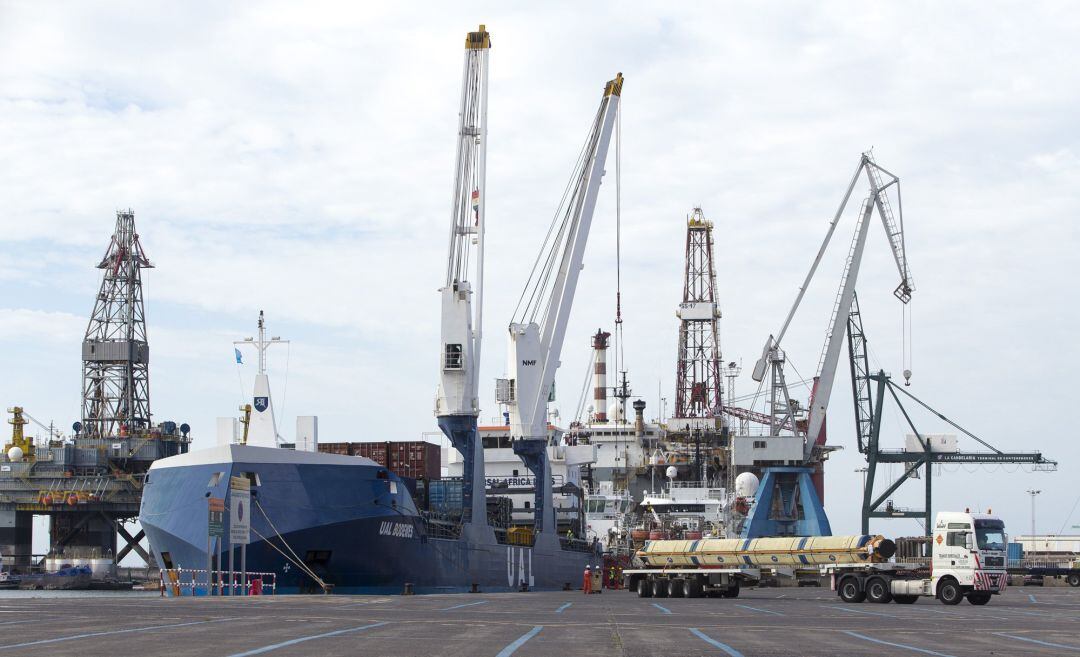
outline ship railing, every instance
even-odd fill
[[[587,553],[595,552],[599,553],[600,545],[597,541],[573,538],[569,539],[564,537],[560,539],[560,545],[563,550]]]
[[[426,533],[429,538],[447,539],[455,539],[460,538],[462,530],[462,525],[459,519],[453,518],[443,518],[436,514],[425,514],[423,517]]]
[[[159,573],[159,585],[162,598],[168,594],[171,597],[218,595],[216,596],[252,596],[276,594],[276,574],[271,572],[249,572],[245,574],[237,571],[175,568],[176,569],[162,569]]]

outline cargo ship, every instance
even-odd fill
[[[139,518],[158,563],[165,569],[213,570],[209,533],[243,528],[245,514],[250,526],[243,555],[247,572],[274,574],[277,592],[332,591],[350,593],[444,592],[474,590],[563,589],[580,579],[585,566],[598,562],[597,543],[559,534],[555,520],[547,410],[606,159],[623,85],[621,73],[608,82],[557,216],[567,223],[540,248],[543,266],[535,268],[527,285],[529,302],[508,326],[510,378],[499,381],[497,401],[508,405],[511,446],[535,481],[532,522],[498,531],[488,522],[483,446],[477,431],[484,239],[488,32],[482,27],[466,36],[464,76],[459,117],[456,178],[445,283],[439,290],[442,317],[438,389],[434,412],[439,427],[464,459],[460,516],[451,519],[418,507],[410,490],[413,482],[368,458],[317,452],[317,422],[300,419],[294,448],[281,447],[265,365],[265,352],[277,339],[267,341],[261,312],[258,337],[241,343],[256,347],[260,364],[251,405],[246,404],[242,439],[156,461],[147,472]]]
[[[232,477],[247,479],[250,487],[250,542],[246,548],[246,571],[253,573],[274,573],[278,593],[320,592],[385,594],[402,592],[408,583],[416,593],[461,592],[477,588],[487,591],[566,588],[579,580],[584,566],[596,558],[592,542],[514,532],[480,523],[463,522],[461,515],[432,512],[419,508],[414,497],[417,480],[397,474],[387,466],[359,454],[363,450],[379,459],[390,451],[385,443],[370,443],[349,455],[318,451],[317,437],[298,435],[295,444],[283,443],[278,433],[264,356],[260,362],[245,432],[237,445],[226,432],[217,446],[154,461],[146,477],[139,519],[157,561],[164,569],[203,570],[208,566],[208,498],[222,499],[229,509]],[[250,342],[262,356],[273,342],[266,338],[264,320],[260,312],[257,337]],[[227,570],[228,548],[222,561],[212,569]],[[239,570],[239,546],[234,546],[233,562]],[[224,530],[227,537],[231,524],[226,514]],[[334,451],[333,443],[321,446]]]

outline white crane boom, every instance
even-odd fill
[[[488,74],[488,56],[491,46],[490,36],[483,24],[477,31],[469,32],[466,38],[452,202],[448,257],[444,284],[441,289],[441,330],[440,379],[435,406],[439,427],[463,457],[462,491],[464,531],[474,539],[483,540],[494,536],[487,522],[483,446],[477,435],[479,408],[478,381],[481,346],[482,304],[484,255]]]
[[[448,256],[444,286],[440,290],[442,302],[440,383],[435,412],[438,417],[479,414],[478,383],[481,342],[484,247],[487,120],[487,78],[490,37],[482,24],[477,32],[470,32],[466,39],[459,122]]]
[[[509,381],[506,401],[509,406],[510,429],[515,451],[535,477],[535,527],[541,539],[550,545],[556,540],[551,477],[547,448],[547,404],[553,385],[584,254],[620,100],[623,81],[621,73],[606,84],[603,98],[574,173],[544,244],[509,329],[508,360]]]
[[[809,460],[814,445],[821,433],[833,383],[844,331],[863,255],[871,215],[876,208],[884,226],[901,280],[893,294],[905,304],[910,301],[913,288],[905,250],[901,209],[899,223],[894,217],[886,192],[889,187],[896,185],[899,199],[899,179],[875,163],[870,153],[863,153],[829,228],[791,308],[778,334],[767,339],[761,357],[756,364],[751,377],[756,381],[762,381],[768,368],[782,366],[783,358],[780,354],[780,345],[833,236],[861,174],[865,172],[870,188],[870,194],[862,208],[832,312],[824,346],[818,366],[809,414],[804,455]],[[881,174],[888,176],[890,180],[883,184]]]
[[[559,363],[562,345],[582,263],[619,102],[623,80],[620,73],[615,79],[607,83],[603,99],[573,181],[569,204],[556,237],[561,239],[563,248],[555,271],[555,251],[542,255],[548,266],[539,274],[534,302],[525,308],[520,322],[510,323],[509,364],[512,385],[515,389],[514,401],[510,406],[511,433],[516,438],[547,437],[546,405]],[[553,271],[556,275],[545,304],[541,296]],[[545,310],[539,324],[535,320],[539,309]],[[551,247],[559,246],[559,239]]]
[[[869,153],[863,153],[860,162],[860,170],[865,170],[870,187],[870,195],[866,200],[846,263],[845,270],[841,281],[818,367],[816,384],[810,406],[804,457],[809,460],[814,446],[821,434],[835,379],[837,365],[861,263],[871,216],[876,207],[889,240],[895,263],[901,276],[901,281],[894,293],[904,304],[909,303],[913,289],[905,251],[902,233],[896,226],[886,194],[887,187],[895,185],[899,191],[899,179],[876,165]],[[879,172],[884,172],[892,179],[883,186]],[[842,214],[850,195],[850,189],[839,209]]]

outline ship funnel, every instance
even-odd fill
[[[634,401],[632,406],[635,412],[635,433],[639,441],[644,437],[644,419],[643,414],[646,404],[644,401],[639,399]]]

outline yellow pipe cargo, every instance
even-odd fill
[[[862,535],[858,536],[780,537],[745,539],[658,540],[648,542],[636,555],[648,566],[663,568],[710,568],[831,565],[836,564],[878,563],[886,561],[896,553],[896,543],[880,535]]]

